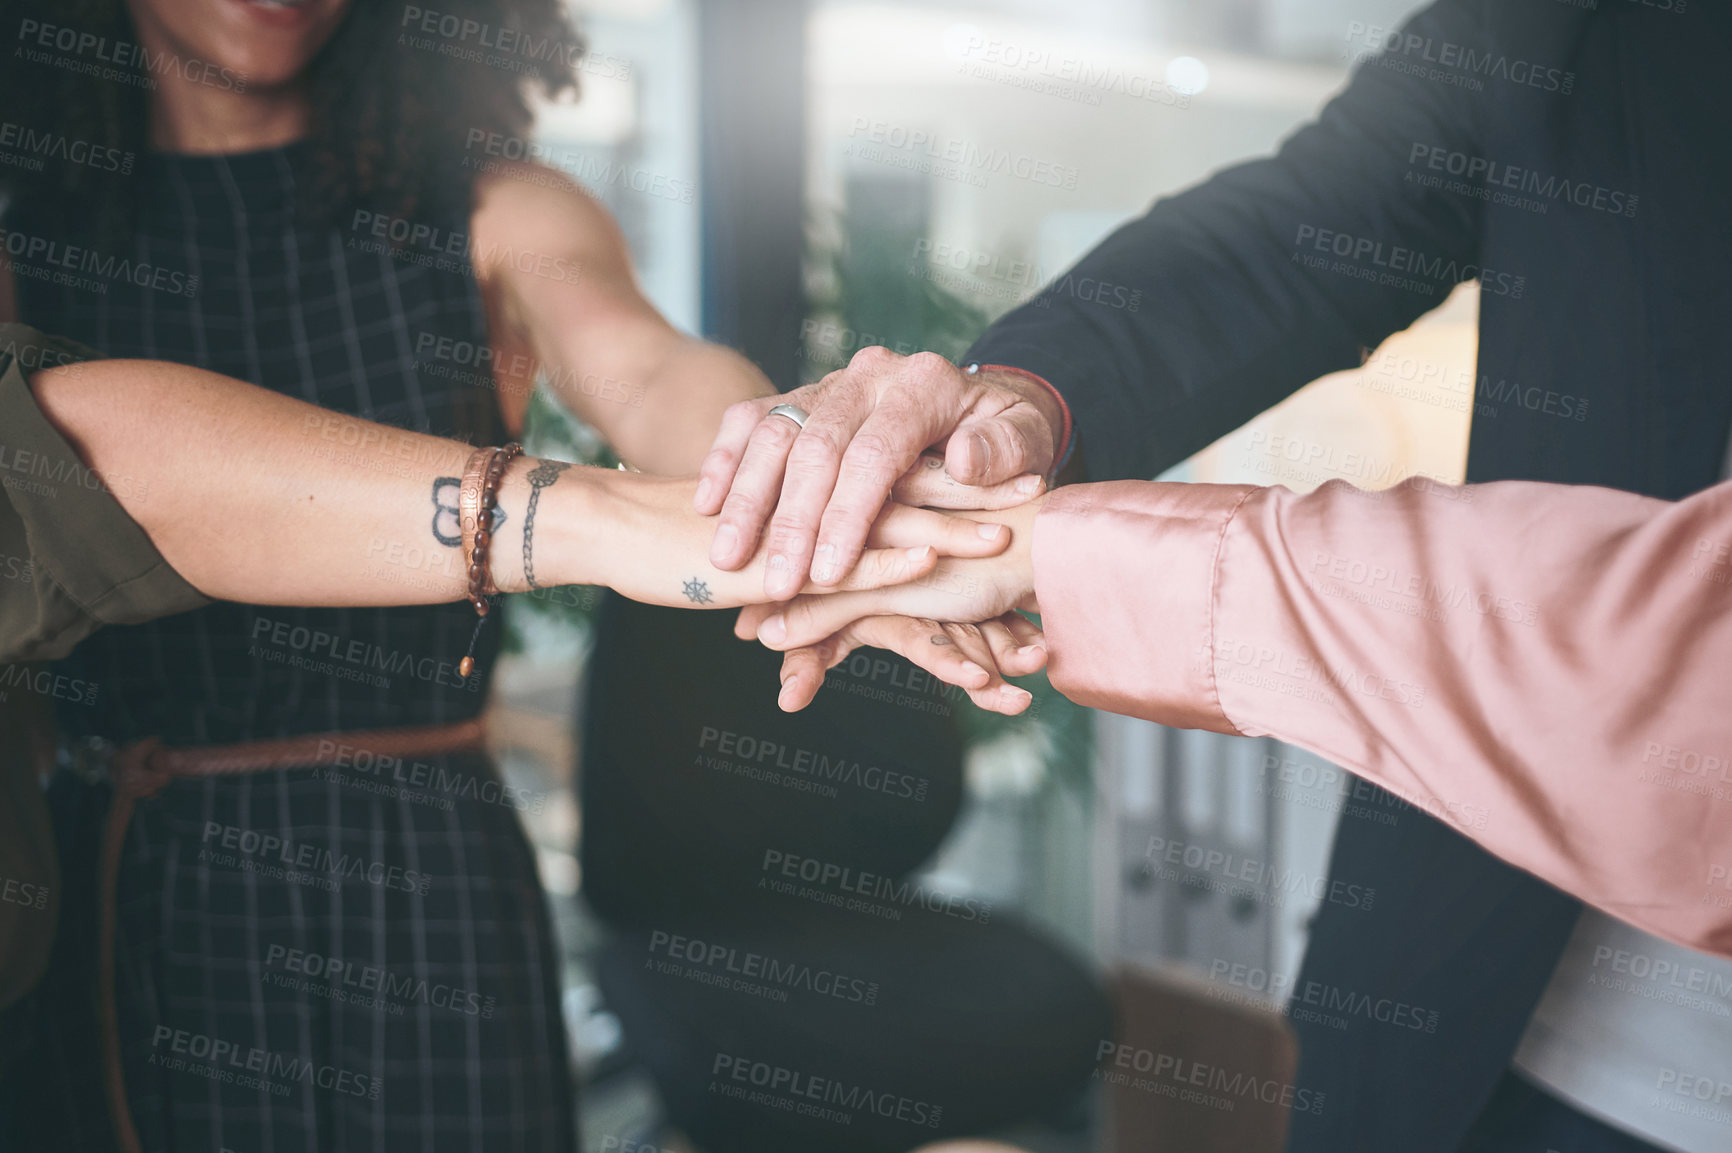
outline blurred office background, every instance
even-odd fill
[[[676,324],[746,351],[785,389],[821,377],[867,343],[960,355],[984,324],[1035,293],[1117,225],[1228,164],[1267,153],[1341,88],[1367,28],[1391,28],[1419,4],[1406,0],[985,0],[952,3],[827,0],[583,0],[576,8],[594,55],[580,103],[543,109],[537,132],[556,160],[605,202],[623,227],[647,293]],[[946,889],[986,896],[1069,943],[1104,974],[1151,973],[1204,997],[1230,971],[1233,1002],[1276,1010],[1301,957],[1348,779],[1314,757],[1271,743],[1175,731],[1077,709],[1045,695],[1031,720],[971,723],[965,811],[927,872]],[[1325,378],[1174,470],[1170,479],[1314,486],[1334,476],[1377,489],[1417,474],[1459,482],[1465,463],[1478,299],[1469,284],[1355,370]],[[568,1011],[585,1086],[586,1149],[610,1148],[657,1133],[655,1095],[632,1064],[587,967],[596,932],[580,908],[572,712],[586,647],[584,612],[592,597],[511,606],[516,652],[502,671],[498,701],[508,773],[553,801],[527,819],[566,932]],[[1229,853],[1274,880],[1262,885],[1160,863],[1148,846],[1178,842]],[[1013,1134],[1036,1150],[1124,1149],[1093,1120],[1063,1131]],[[587,450],[586,434],[538,405],[540,447]],[[995,149],[1016,159],[1006,172],[967,160]]]

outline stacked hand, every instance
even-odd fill
[[[866,349],[845,369],[784,396],[742,402],[729,409],[700,476],[694,507],[707,517],[719,514],[709,559],[722,571],[763,568],[765,603],[744,609],[735,631],[786,652],[780,704],[791,711],[805,706],[818,692],[824,673],[860,646],[886,647],[966,691],[979,706],[1008,714],[1026,709],[1030,695],[1003,680],[1043,668],[1046,652],[1039,630],[1015,609],[1033,611],[1032,526],[1044,498],[1042,479],[1061,447],[1062,410],[1055,394],[1033,379],[1009,372],[966,372],[932,353],[903,358],[882,349]],[[1004,524],[1010,536],[990,550],[951,551],[905,580],[861,579],[855,570],[881,517],[953,509],[946,523]],[[769,412],[780,403],[808,412],[804,425]]]
[[[939,559],[930,570],[904,582],[854,590],[802,594],[787,603],[750,606],[741,612],[735,632],[785,652],[780,704],[790,711],[804,707],[817,694],[825,673],[859,647],[875,647],[897,652],[946,682],[963,688],[983,708],[1009,714],[1019,713],[1030,704],[1030,695],[1002,678],[1032,674],[1045,666],[1046,651],[1040,630],[1016,610],[1039,611],[1034,599],[1031,547],[1033,521],[1045,497],[999,513],[957,513],[958,520],[989,515],[1010,528],[1010,547],[989,557]]]
[[[583,582],[605,585],[643,603],[682,607],[730,608],[762,603],[764,582],[773,573],[768,552],[760,547],[732,572],[711,564],[709,554],[714,522],[693,511],[694,482],[595,470],[594,483],[583,497],[597,504],[591,516],[569,518],[567,523],[597,525],[602,538],[559,543],[585,561]],[[872,589],[903,586],[935,576],[941,564],[1002,554],[1013,541],[1010,528],[891,502],[873,516],[859,564],[826,586],[804,578],[794,587],[797,594],[843,597]]]

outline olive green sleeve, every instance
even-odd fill
[[[16,324],[0,324],[0,549],[0,661],[50,660],[66,655],[77,642],[102,625],[135,623],[196,608],[209,602],[168,564],[113,494],[147,482],[125,477],[99,478],[87,468],[37,407],[26,373],[100,358],[95,351]]]

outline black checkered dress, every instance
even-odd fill
[[[466,754],[397,773],[295,770],[175,784],[136,813],[121,869],[119,987],[129,1099],[147,1150],[330,1153],[367,1150],[566,1151],[574,1147],[574,1113],[548,913],[518,816],[484,757]],[[416,354],[443,338],[479,345],[487,338],[475,281],[448,256],[387,248],[348,214],[332,226],[308,226],[292,209],[304,152],[293,147],[235,157],[152,157],[136,176],[140,215],[130,243],[110,255],[132,261],[70,285],[19,275],[24,320],[115,355],[164,359],[212,369],[343,413],[477,443],[499,442],[494,394]],[[98,684],[95,704],[69,707],[61,719],[68,733],[120,742],[155,734],[174,746],[455,721],[476,715],[486,697],[453,675],[476,620],[465,604],[380,610],[304,610],[224,604],[143,626],[105,630],[79,648],[68,671]],[[105,792],[62,775],[53,791],[66,870],[65,921],[37,1016],[40,1040],[26,1077],[34,1150],[109,1148],[94,1044],[92,875]],[[464,192],[435,224],[442,236],[467,232]],[[405,525],[405,540],[431,545],[432,492],[426,524]],[[24,205],[9,226],[43,229]],[[491,669],[495,629],[477,660]]]

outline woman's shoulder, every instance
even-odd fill
[[[596,217],[611,224],[611,217],[603,206],[570,175],[540,161],[495,159],[477,173],[474,182],[473,212],[478,222],[484,217],[528,214],[534,218],[533,224],[526,223],[525,228],[568,220],[577,224]]]
[[[526,259],[536,262],[605,262],[610,265],[625,257],[624,241],[608,209],[566,173],[534,161],[503,161],[479,173],[475,181],[471,223],[471,256],[478,272],[484,279],[506,260],[521,267]]]

